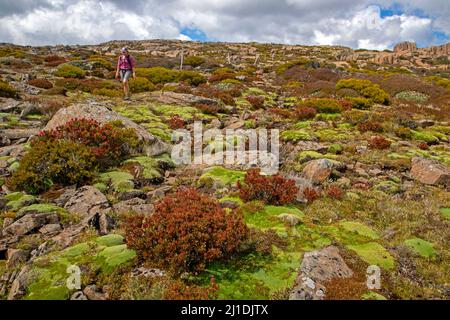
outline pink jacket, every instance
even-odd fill
[[[136,59],[131,55],[129,55],[129,60],[125,55],[121,55],[118,60],[118,62],[117,66],[118,70],[134,70],[136,65]]]

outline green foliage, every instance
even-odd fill
[[[12,98],[16,98],[18,97],[18,93],[11,85],[4,81],[0,80],[0,97]]]
[[[397,99],[415,102],[419,103],[423,103],[427,101],[429,98],[429,96],[423,93],[415,91],[409,90],[405,91],[402,91],[396,94],[395,97]]]
[[[197,72],[193,71],[182,70],[182,71],[177,70],[173,70],[161,67],[156,67],[152,68],[136,68],[136,73],[139,77],[143,77],[150,81],[153,84],[162,84],[181,81],[186,82],[191,85],[198,85],[206,82],[206,78],[201,75]]]
[[[339,113],[342,111],[342,107],[338,101],[334,99],[324,98],[317,98],[313,99],[308,99],[299,103],[299,107],[302,107],[313,108],[319,113],[329,113],[333,114],[335,113]]]
[[[68,64],[64,64],[60,66],[59,66],[56,72],[55,73],[56,76],[66,78],[74,78],[83,79],[86,75],[85,71],[80,68],[79,67]]]
[[[352,89],[358,92],[362,96],[370,100],[374,103],[387,104],[389,103],[389,96],[379,85],[375,84],[368,80],[356,79],[342,79],[337,83],[336,88],[337,90],[344,89]]]
[[[360,256],[362,260],[371,265],[376,265],[382,268],[387,269],[393,269],[395,265],[395,261],[388,251],[378,243],[374,242],[368,242],[370,243],[350,245],[349,244],[348,248],[356,252]]]
[[[75,142],[63,140],[56,140],[51,143],[40,142],[35,144],[31,150],[24,156],[20,162],[20,167],[7,182],[9,187],[14,190],[23,190],[29,193],[34,194],[46,191],[49,187],[55,183],[66,185],[80,184],[90,179],[93,175],[96,169],[95,162],[95,157],[89,147]]]
[[[205,59],[201,57],[195,56],[189,56],[184,59],[184,63],[185,65],[189,65],[195,68],[205,63]]]
[[[133,79],[130,79],[129,85],[130,87],[130,91],[133,93],[139,93],[143,92],[154,91],[155,90],[155,86],[146,78],[142,77],[137,77]]]
[[[189,71],[183,70],[184,71],[179,71],[177,75],[176,80],[188,83],[190,85],[197,86],[203,83],[206,83],[206,78],[197,72],[193,71]]]
[[[407,246],[416,253],[423,257],[428,258],[433,256],[437,254],[436,253],[433,247],[433,244],[429,242],[419,238],[411,238],[413,239],[408,239],[404,242],[406,246]]]
[[[111,98],[115,98],[120,97],[122,96],[122,92],[120,90],[114,89],[101,88],[99,89],[94,89],[93,94],[96,95],[103,96]]]

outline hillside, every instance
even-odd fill
[[[450,43],[439,47],[419,48],[413,43],[401,43],[392,51],[353,50],[342,46],[310,46],[267,44],[210,43],[156,40],[148,41],[116,41],[90,46],[26,47],[0,44],[0,299],[75,299],[79,300],[142,299],[449,299],[450,153]],[[221,134],[228,130],[279,129],[279,174],[265,175],[249,164],[178,164],[171,156],[174,130],[194,131],[194,121]],[[133,97],[127,102],[122,97],[121,84],[114,79],[117,58],[124,45],[137,60],[136,78],[129,82]],[[367,288],[367,272],[380,270],[380,287]],[[204,137],[201,147],[222,148],[227,142]],[[68,286],[65,281],[79,270],[81,283]],[[233,148],[242,137],[233,136],[229,143]],[[261,150],[247,150],[260,156]]]

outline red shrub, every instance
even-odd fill
[[[195,92],[197,95],[212,99],[216,99],[220,100],[226,105],[234,106],[237,104],[236,103],[233,97],[237,94],[233,89],[227,90],[223,90],[204,84],[202,84],[196,88]]]
[[[45,57],[44,61],[46,62],[47,66],[54,67],[58,66],[61,64],[65,63],[67,60],[63,57],[62,57],[55,55],[50,55],[46,57]]]
[[[310,187],[306,187],[303,191],[303,195],[305,199],[306,199],[308,203],[312,203],[314,201],[319,198],[320,195],[318,191],[314,188]]]
[[[80,118],[82,119],[72,119],[65,124],[49,131],[43,131],[39,133],[38,141],[48,141],[58,139],[63,139],[80,143],[89,147],[97,159],[98,163],[107,166],[115,164],[128,152],[127,148],[137,146],[137,137],[132,129],[124,129],[120,128],[114,124],[102,124],[94,120]]]
[[[217,298],[217,293],[219,286],[215,282],[214,278],[212,278],[210,286],[206,287],[202,287],[197,285],[187,285],[180,280],[172,281],[165,289],[164,296],[164,300],[212,300]]]
[[[211,115],[215,115],[218,113],[226,111],[221,107],[222,106],[211,104],[207,104],[202,103],[195,106],[204,113],[207,114]]]
[[[358,124],[358,130],[361,132],[365,132],[369,131],[376,132],[382,132],[383,130],[382,125],[377,121],[372,120],[368,120]]]
[[[279,116],[285,118],[289,118],[293,117],[293,113],[291,111],[284,109],[274,107],[276,108],[271,108],[267,109],[268,112]]]
[[[305,120],[312,119],[316,116],[317,112],[315,108],[307,107],[300,107],[302,106],[295,108],[295,114],[297,119],[300,120]]]
[[[418,148],[422,150],[427,150],[429,149],[429,145],[425,142],[422,142],[418,144]]]
[[[381,150],[389,148],[391,144],[391,142],[384,137],[382,136],[372,136],[369,140],[369,146],[374,149],[379,149]]]
[[[27,82],[29,85],[44,89],[49,89],[53,87],[53,83],[46,79],[32,79]]]
[[[330,186],[327,191],[328,196],[335,199],[340,200],[343,198],[344,191],[339,187],[337,186]]]
[[[352,109],[352,107],[353,103],[350,101],[343,99],[345,100],[340,100],[339,102],[341,106],[343,111],[347,111]]]
[[[178,274],[187,271],[197,272],[203,270],[208,262],[215,260],[229,257],[247,236],[248,231],[241,214],[236,211],[229,213],[223,210],[216,199],[200,193],[195,189],[187,188],[179,190],[172,195],[168,195],[155,205],[155,213],[149,216],[135,215],[129,217],[125,225],[126,239],[128,246],[136,250],[140,258],[161,267],[168,268]]]
[[[177,115],[174,115],[176,116],[172,116],[168,121],[168,124],[170,128],[174,130],[184,128],[185,124],[185,122],[182,118]]]
[[[282,205],[292,203],[295,199],[298,189],[295,184],[294,180],[288,180],[279,175],[269,176],[264,176],[260,175],[260,169],[251,169],[247,171],[243,184],[238,180],[237,186],[239,190],[240,198],[245,201],[257,200],[261,200],[268,204],[275,205]]]
[[[264,96],[250,95],[246,97],[246,100],[251,104],[253,108],[260,108],[264,106],[265,98]]]

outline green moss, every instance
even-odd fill
[[[103,236],[96,239],[95,238],[95,242],[102,246],[104,246],[108,247],[115,246],[123,244],[124,240],[124,237],[118,234],[110,234]]]
[[[112,190],[119,193],[128,191],[134,189],[134,183],[133,181],[134,177],[130,173],[121,171],[109,171],[111,172],[102,173],[100,176],[100,181],[111,186]]]
[[[166,117],[178,116],[184,120],[187,121],[191,120],[197,115],[201,118],[206,118],[206,116],[201,116],[200,117],[201,113],[197,108],[188,106],[166,105],[161,105],[153,104],[155,105],[151,105],[151,109],[156,113],[162,115]]]
[[[449,219],[450,219],[450,208],[441,208],[440,211],[441,215],[446,218]]]
[[[244,217],[246,223],[250,226],[255,227],[261,229],[265,229],[274,228],[280,231],[284,232],[285,228],[285,224],[279,217],[280,215],[287,214],[296,216],[301,221],[304,215],[300,210],[294,207],[286,206],[265,206],[263,210],[255,213],[250,213],[246,212]]]
[[[281,133],[281,137],[284,141],[288,142],[308,141],[312,140],[312,139],[311,135],[307,132],[303,130],[286,130]]]
[[[62,213],[66,213],[66,210],[53,204],[48,204],[43,203],[39,204],[35,204],[21,208],[18,212],[18,215],[22,215],[28,212],[34,211],[40,213],[47,213],[51,212]]]
[[[371,242],[363,244],[350,245],[346,246],[351,250],[355,251],[362,260],[371,265],[376,265],[382,268],[386,269],[390,269],[394,268],[395,264],[393,257],[389,253],[385,248],[378,243],[374,242]]]
[[[400,192],[401,190],[400,186],[397,182],[391,181],[383,181],[379,183],[373,188],[376,190],[384,192],[388,194],[395,194]]]
[[[126,164],[135,164],[139,165],[142,169],[141,174],[139,178],[144,178],[142,179],[153,181],[162,179],[162,172],[160,168],[160,161],[156,158],[144,156],[139,157],[135,157],[128,160],[123,163]]]
[[[98,253],[96,258],[96,262],[104,273],[111,273],[114,269],[120,265],[124,265],[132,260],[136,257],[136,252],[133,250],[127,248],[126,244],[121,244],[123,245],[118,245],[107,247]]]
[[[333,144],[328,147],[328,152],[334,154],[338,154],[342,153],[343,149],[343,147],[339,144]]]
[[[244,203],[239,197],[235,197],[227,196],[228,197],[224,197],[220,199],[219,198],[219,202],[223,202],[230,201],[235,203],[239,205],[239,206],[244,204]]]
[[[419,238],[411,238],[413,239],[409,239],[405,240],[404,244],[410,248],[416,253],[423,257],[427,258],[435,255],[436,253],[433,247],[433,244],[429,242]]]
[[[355,221],[343,221],[339,223],[339,226],[343,228],[345,230],[350,232],[354,232],[360,235],[374,240],[379,238],[379,234],[375,231],[369,227],[359,222]]]
[[[422,131],[416,131],[412,130],[413,138],[420,141],[423,141],[427,143],[438,143],[439,141],[439,139],[437,137],[430,133]]]
[[[242,180],[245,176],[245,172],[235,170],[227,169],[223,167],[219,166],[215,166],[210,168],[200,177],[199,181],[199,185],[204,186],[209,186],[215,183],[217,183],[222,186],[235,186],[238,180]]]
[[[27,195],[21,192],[14,192],[16,193],[12,193],[5,196],[5,199],[9,200],[6,205],[10,210],[15,211],[16,211],[27,205],[28,205],[36,201],[36,197],[35,197],[31,195]]]
[[[79,267],[85,266],[99,276],[110,274],[115,268],[130,262],[134,258],[136,254],[133,250],[129,250],[123,242],[123,237],[119,235],[111,234],[103,237],[96,238],[91,241],[77,244],[62,251],[55,251],[38,258],[32,263],[29,275],[29,285],[27,289],[27,293],[24,299],[33,300],[67,300],[71,293],[66,284],[67,280],[70,275],[66,269],[73,264]]]
[[[361,298],[363,300],[388,300],[385,297],[378,293],[371,291],[362,295]]]
[[[337,157],[335,155],[325,154],[325,155],[315,151],[302,151],[298,153],[297,157],[297,161],[301,162],[299,163],[304,163],[312,160],[325,158],[335,160]]]
[[[331,129],[322,129],[314,132],[315,135],[323,142],[332,142],[344,140],[350,139],[349,138],[348,134],[344,133]]]

